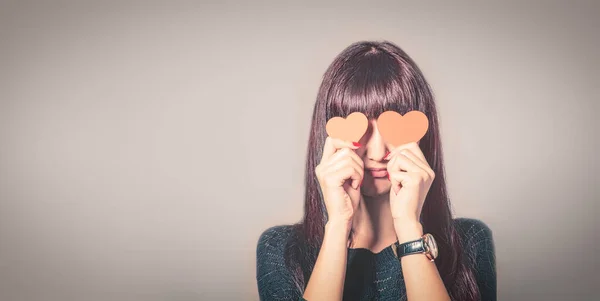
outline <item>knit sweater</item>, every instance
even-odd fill
[[[374,253],[366,248],[347,249],[347,266],[344,287],[344,300],[387,300],[391,301],[406,300],[406,291],[401,264],[390,245],[378,253]],[[292,227],[288,225],[279,225],[267,229],[260,236],[256,250],[257,260],[256,276],[260,300],[264,301],[285,300],[303,300],[302,293],[294,283],[291,272],[285,267],[284,252],[287,240],[292,238]],[[495,251],[491,229],[480,220],[465,218],[455,218],[454,222],[463,242],[464,251],[475,270],[476,281],[483,301],[496,301],[496,274]]]

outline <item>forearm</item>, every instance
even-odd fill
[[[409,255],[401,257],[401,263],[407,295],[408,301],[435,300],[450,300],[448,293],[439,274],[439,272],[434,262],[431,262],[425,255],[419,254]],[[417,222],[395,222],[394,223],[399,242],[400,243],[418,239],[423,235],[422,225]]]
[[[303,296],[303,298],[310,301],[327,300],[342,300],[347,260],[347,245],[350,228],[348,222],[328,222],[325,228],[325,232],[323,242],[313,270]]]

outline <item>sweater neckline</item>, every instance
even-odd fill
[[[366,252],[376,256],[381,256],[384,252],[389,251],[393,251],[392,249],[394,245],[397,247],[399,246],[399,242],[397,241],[393,243],[385,247],[385,248],[378,252],[374,252],[367,248],[360,247],[358,248],[348,248],[349,251],[354,252]]]
[[[396,245],[396,249],[399,245],[398,240],[383,249],[379,252],[376,253],[367,248],[347,248],[349,261],[355,258],[368,258],[376,263],[389,263],[390,261],[394,261],[400,263],[398,259],[392,248],[393,245]]]

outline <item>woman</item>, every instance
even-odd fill
[[[446,189],[438,120],[432,91],[418,67],[406,53],[393,43],[385,42],[363,42],[352,44],[336,57],[324,75],[313,112],[306,167],[305,211],[303,220],[298,224],[274,226],[263,232],[257,245],[257,283],[261,300],[462,300],[496,300],[496,274],[494,246],[490,229],[478,219],[453,218]],[[377,128],[377,116],[386,111],[395,111],[403,115],[412,110],[423,112],[429,120],[429,129],[421,140],[394,147],[384,141]],[[330,137],[326,133],[326,121],[335,116],[345,117],[354,112],[362,112],[369,120],[368,130],[359,141],[344,141]],[[426,244],[421,238],[428,233],[437,242],[438,254],[431,262],[431,253],[404,254],[404,243],[417,241]]]

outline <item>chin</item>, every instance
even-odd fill
[[[391,185],[387,179],[384,181],[388,183],[376,183],[381,181],[375,181],[375,183],[365,187],[363,187],[362,192],[363,196],[373,197],[380,196],[389,193],[391,186]]]

